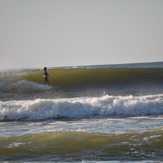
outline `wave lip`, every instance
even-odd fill
[[[84,97],[76,98],[54,99],[41,99],[21,101],[12,101],[0,102],[1,111],[0,116],[0,121],[7,120],[24,120],[28,121],[33,120],[45,120],[51,118],[89,118],[97,116],[135,116],[154,115],[163,114],[163,95],[139,96],[111,96],[107,95],[100,97]]]

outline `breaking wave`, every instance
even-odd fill
[[[24,80],[20,81],[18,81],[18,82],[11,84],[4,89],[6,89],[12,91],[13,91],[13,90],[18,92],[31,91],[38,91],[45,90],[49,90],[53,87],[49,86],[40,84]]]
[[[99,97],[82,97],[74,98],[52,99],[42,99],[28,100],[22,101],[24,100],[16,101],[16,100],[0,102],[0,106],[1,110],[0,115],[0,121],[9,120],[23,120],[27,121],[36,120],[44,120],[54,118],[88,118],[102,116],[106,117],[107,116],[135,116],[152,115],[163,114],[163,94],[158,95],[138,96],[112,96],[106,95]]]

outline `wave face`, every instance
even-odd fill
[[[0,115],[0,120],[24,120],[28,121],[33,120],[43,120],[51,118],[85,118],[107,116],[113,117],[116,116],[124,116],[122,117],[133,116],[154,115],[163,114],[163,95],[137,96],[139,97],[129,96],[112,96],[106,95],[101,97],[82,97],[74,98],[52,99],[42,99],[19,101],[13,101],[15,100],[10,101],[0,102],[0,106],[1,110]]]
[[[163,83],[163,68],[74,68],[72,69],[49,69],[48,71],[50,75],[50,85],[56,86],[67,87],[91,87],[89,86],[95,87],[99,86],[99,87],[103,86],[118,85],[120,84],[123,85],[146,83],[156,83],[158,84]],[[43,84],[43,73],[39,71],[39,72],[24,76],[18,80],[26,80],[41,84]]]
[[[78,92],[78,95],[85,96],[85,95],[92,96],[96,95],[100,96],[105,90],[106,94],[115,95],[134,95],[157,94],[162,94],[163,90],[163,68],[72,68],[68,69],[64,68],[62,69],[49,69],[48,72],[50,75],[50,86],[44,85],[43,72],[39,70],[27,70],[12,72],[0,72],[0,98],[7,99],[12,99],[19,96],[19,100],[23,97],[22,95],[30,97],[31,93],[36,95],[38,99],[38,93],[42,94],[40,97],[44,94],[44,98],[48,98],[53,97],[57,95],[62,96],[66,96],[66,91],[70,93]]]

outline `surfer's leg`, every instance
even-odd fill
[[[45,82],[45,85],[49,85],[49,81],[48,77],[46,77],[44,78]]]
[[[44,77],[44,83],[46,86],[46,77]]]

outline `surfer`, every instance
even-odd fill
[[[45,84],[48,84],[49,86],[49,75],[47,71],[47,69],[48,68],[44,67],[44,78]]]

